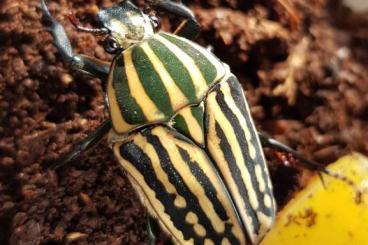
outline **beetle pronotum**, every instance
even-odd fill
[[[80,26],[75,17],[70,18],[78,30],[106,36],[104,43],[105,50],[115,55],[111,65],[88,56],[74,54],[64,29],[50,14],[44,0],[40,0],[46,24],[54,38],[55,45],[62,56],[73,68],[107,81],[107,102],[111,119],[103,123],[100,127],[69,154],[61,160],[60,165],[70,161],[82,151],[92,145],[108,133],[108,140],[117,159],[150,215],[157,219],[162,229],[178,244],[257,244],[273,225],[276,209],[271,184],[260,140],[263,144],[291,152],[305,162],[310,163],[293,150],[256,132],[241,86],[226,64],[222,63],[215,55],[190,40],[197,36],[200,28],[192,12],[180,3],[164,0],[153,1],[153,7],[176,15],[185,19],[173,34],[156,31],[157,20],[145,14],[129,0],[124,1],[113,7],[98,12],[98,19],[102,25],[99,29]]]

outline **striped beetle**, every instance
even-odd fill
[[[45,2],[40,0],[46,26],[53,36],[55,44],[63,59],[75,69],[107,81],[107,102],[111,119],[106,121],[59,162],[60,166],[74,159],[79,153],[93,145],[107,134],[109,143],[117,159],[151,217],[155,218],[175,244],[258,244],[273,224],[276,210],[272,187],[261,144],[290,152],[307,164],[319,168],[298,153],[284,145],[257,132],[253,122],[240,84],[227,65],[220,61],[215,55],[192,41],[197,35],[200,28],[192,12],[182,4],[166,0],[156,0],[151,4],[155,8],[182,17],[183,21],[173,34],[158,31],[158,20],[146,14],[128,0],[98,13],[98,20],[103,25],[99,28],[88,28],[80,25],[75,17],[70,16],[71,21],[78,30],[106,36],[104,40],[104,50],[115,55],[111,65],[86,55],[74,54],[69,40],[63,27],[51,15]]]

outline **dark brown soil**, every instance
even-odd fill
[[[51,37],[42,27],[40,19],[41,15],[38,0],[21,1],[5,0],[0,3],[0,222],[0,244],[61,244],[71,242],[75,244],[146,244],[145,213],[104,141],[75,161],[57,171],[50,170],[48,166],[71,149],[72,144],[84,138],[106,118],[103,100],[104,83],[70,71],[62,62],[51,42]],[[229,64],[244,86],[254,119],[259,128],[322,164],[326,164],[351,151],[368,152],[368,71],[368,20],[363,16],[354,15],[334,0],[288,0],[250,1],[224,0],[198,1],[187,1],[204,28],[198,41],[203,45],[213,44],[215,54]],[[93,19],[97,9],[111,4],[111,0],[97,1],[93,0],[51,1],[47,4],[55,17],[65,25],[76,52],[89,54],[108,61],[111,57],[105,54],[97,39],[89,34],[76,33],[65,17],[71,8],[82,21],[94,24]],[[303,184],[305,172],[278,165],[270,158],[270,166],[277,199],[280,207],[287,201],[291,193]],[[163,26],[169,26],[166,18]]]

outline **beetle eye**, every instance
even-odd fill
[[[160,29],[161,27],[161,22],[159,18],[155,16],[149,16],[151,22],[153,26],[156,31]]]
[[[108,37],[104,40],[103,45],[103,46],[106,52],[112,54],[114,54],[121,49],[119,44],[112,38],[110,37]]]

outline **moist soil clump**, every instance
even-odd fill
[[[0,244],[147,244],[147,238],[144,209],[114,158],[105,140],[72,162],[57,170],[53,170],[49,167],[70,150],[74,144],[84,138],[108,117],[104,103],[105,81],[94,79],[70,70],[53,47],[51,35],[42,27],[39,2],[35,0],[25,1],[4,0],[0,4],[0,225]],[[203,46],[211,45],[215,54],[230,66],[243,85],[257,128],[294,148],[321,164],[327,164],[352,151],[368,154],[368,80],[367,68],[368,62],[368,22],[364,15],[357,15],[337,1],[327,0],[297,0],[259,1],[215,0],[207,1],[191,0],[186,2],[195,13],[202,27],[201,36],[196,40]],[[111,6],[111,0],[97,1],[50,1],[48,5],[55,18],[64,24],[76,53],[88,54],[107,61],[112,59],[102,48],[100,39],[90,34],[77,33],[66,17],[71,9],[81,21],[93,26],[97,24],[94,18],[99,8]],[[282,207],[313,173],[296,167],[286,167],[275,158],[276,152],[265,149],[278,206]],[[171,24],[179,21],[171,16],[166,16],[161,19],[164,30],[171,30]]]

